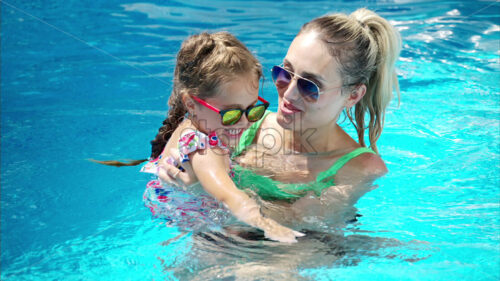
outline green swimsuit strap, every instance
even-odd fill
[[[376,154],[372,149],[365,147],[360,147],[344,155],[337,160],[329,169],[318,174],[316,181],[321,182],[328,178],[332,179],[333,181],[333,178],[340,169],[348,162],[352,159],[362,154],[367,153],[371,153]]]
[[[267,116],[267,115],[271,113],[271,111],[266,110],[266,111],[261,119],[255,122],[246,130],[241,135],[239,143],[234,152],[232,156],[235,157],[239,155],[248,147],[253,143],[255,137],[258,130],[259,130],[262,123]]]

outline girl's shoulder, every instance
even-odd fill
[[[215,132],[208,133],[208,135],[202,132],[194,130],[187,130],[181,134],[178,142],[178,146],[180,157],[181,162],[189,161],[189,156],[190,154],[200,150],[204,150],[208,148],[222,149],[224,151],[228,151],[228,149],[222,142]]]

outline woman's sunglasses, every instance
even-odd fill
[[[287,89],[294,77],[297,77],[297,87],[301,95],[308,101],[313,102],[317,101],[322,93],[317,85],[312,81],[302,77],[286,69],[281,66],[274,66],[271,71],[272,73],[272,78],[278,90],[279,91]],[[342,88],[341,86],[336,88]]]
[[[261,119],[269,105],[269,102],[259,96],[258,99],[260,101],[264,104],[259,104],[248,107],[246,110],[238,109],[240,108],[232,109],[220,110],[201,99],[195,96],[190,96],[195,100],[206,107],[220,114],[222,118],[222,125],[227,126],[236,124],[242,116],[244,112],[249,122],[255,122]]]

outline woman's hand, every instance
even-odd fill
[[[174,149],[169,149],[169,154],[165,154],[159,162],[159,166],[158,177],[164,182],[168,184],[175,185],[181,187],[186,188],[198,182],[198,180],[195,174],[189,161],[182,164],[182,166],[173,159],[179,159],[179,153]],[[181,168],[184,170],[182,172]]]

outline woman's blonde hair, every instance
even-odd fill
[[[360,145],[366,146],[364,139],[365,121],[365,115],[368,111],[370,117],[368,126],[370,145],[373,150],[378,152],[376,144],[384,125],[385,110],[393,96],[391,92],[396,91],[399,101],[400,95],[397,77],[395,71],[395,64],[401,49],[401,41],[399,33],[389,22],[372,11],[362,8],[349,15],[341,14],[332,14],[317,18],[305,24],[299,34],[314,30],[320,34],[322,41],[326,44],[331,55],[335,57],[340,65],[340,73],[344,86],[365,84],[367,88],[365,95],[355,106],[353,115],[352,108],[346,111],[349,119],[355,127],[358,135]]]

